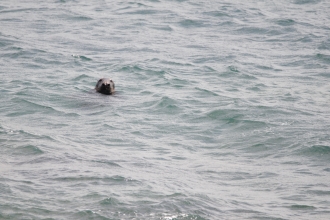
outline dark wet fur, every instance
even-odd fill
[[[100,79],[97,83],[95,87],[95,90],[100,93],[108,95],[114,94],[115,90],[115,86],[114,82],[110,79],[106,78],[101,78],[103,79]]]

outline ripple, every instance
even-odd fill
[[[289,207],[290,209],[299,210],[313,210],[317,208],[313,206],[304,205],[300,205],[296,204],[298,205],[292,205]]]
[[[93,160],[95,161],[91,161],[94,162],[104,164],[111,167],[122,167],[120,165],[112,161],[102,160]]]
[[[291,19],[280,19],[276,21],[277,24],[283,26],[290,26],[295,24],[295,21]]]
[[[131,14],[146,15],[152,15],[160,13],[158,12],[160,11],[156,10],[148,9],[150,10],[146,9],[138,9],[140,10],[135,10],[128,12],[122,13],[125,14]]]
[[[71,56],[77,59],[79,59],[83,61],[92,61],[92,59],[87,57],[87,56],[80,55],[76,54],[72,54]]]
[[[316,4],[321,2],[321,0],[295,0],[294,3],[295,4],[301,5],[302,4]]]
[[[54,178],[53,180],[61,182],[75,183],[76,182],[82,183],[83,182],[92,182],[96,181],[114,185],[123,184],[138,184],[139,182],[139,181],[131,179],[132,178],[126,178],[122,176],[118,175],[113,176],[109,177],[86,176],[81,176],[83,175],[79,176],[71,176]]]
[[[169,32],[173,31],[173,28],[171,26],[167,25],[154,25],[151,27],[157,30],[165,31],[169,31]]]
[[[93,78],[86,74],[82,74],[76,77],[72,80],[73,82],[80,81],[88,81],[92,79]]]
[[[84,210],[77,212],[71,215],[72,219],[99,219],[106,220],[110,220],[113,218],[108,218],[101,214],[97,212],[99,211],[95,211],[87,209],[85,210]]]
[[[16,154],[27,155],[39,155],[44,153],[41,149],[36,146],[32,145],[26,145],[24,146],[15,148]]]
[[[118,205],[119,201],[117,199],[110,197],[111,198],[107,197],[109,198],[104,199],[98,203],[100,203],[100,205],[107,206],[114,206]]]
[[[160,100],[156,102],[154,106],[155,110],[164,113],[179,113],[181,109],[180,110],[178,103],[177,105],[177,101],[173,99],[166,96],[164,98],[163,96]]]
[[[330,55],[327,55],[318,53],[316,56],[319,60],[324,61],[326,63],[330,63]]]
[[[309,147],[306,149],[302,150],[305,155],[308,156],[329,156],[330,154],[330,148],[329,146],[321,145],[315,145],[310,147]]]
[[[230,17],[228,13],[221,11],[210,11],[208,12],[204,12],[204,14],[216,17]]]
[[[26,115],[39,113],[40,114],[41,112],[45,113],[58,112],[57,110],[50,106],[44,103],[39,103],[32,101],[31,101],[21,98],[16,97],[12,99],[12,101],[19,104],[20,108],[13,112],[7,114],[6,116],[10,117],[14,117]],[[22,107],[25,105],[25,108]],[[39,110],[38,112],[35,110]]]
[[[179,22],[180,26],[185,27],[183,28],[188,28],[203,27],[204,25],[202,21],[200,20],[185,19]]]

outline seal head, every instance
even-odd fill
[[[115,91],[115,86],[114,82],[110,79],[106,78],[101,78],[103,79],[100,79],[97,83],[95,87],[96,91],[103,94],[110,95],[114,93]]]

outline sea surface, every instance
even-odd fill
[[[319,220],[330,219],[330,1],[326,0],[142,0],[86,0],[12,1],[0,0],[0,219],[64,219],[117,219],[202,220],[208,219]],[[96,82],[103,77],[112,78],[116,86],[116,93],[110,96],[99,94],[94,89]]]

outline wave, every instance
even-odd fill
[[[324,145],[315,145],[308,147],[301,150],[303,154],[303,155],[307,156],[320,157],[325,157],[329,158],[330,156],[330,146]]]

